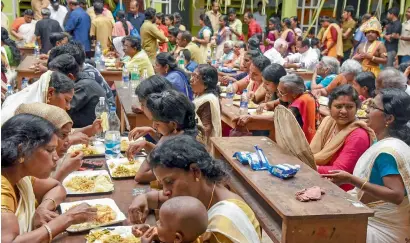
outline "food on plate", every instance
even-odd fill
[[[93,243],[97,242],[106,243],[139,243],[140,239],[136,238],[134,235],[130,234],[118,234],[117,232],[107,229],[99,229],[101,230],[96,230],[92,231],[86,236],[87,242],[88,243]]]
[[[135,176],[136,174],[136,169],[135,169],[130,166],[125,165],[127,164],[120,164],[122,165],[118,165],[114,170],[113,173],[112,173],[114,177],[126,177]],[[128,164],[132,165],[131,163]]]
[[[82,145],[76,146],[69,149],[69,153],[75,153],[79,151],[83,152],[84,156],[96,155],[99,154],[97,150],[94,146],[90,146],[83,144]]]
[[[112,177],[116,178],[121,177],[131,177],[135,176],[140,166],[145,158],[146,157],[138,157],[130,162],[127,158],[123,158],[115,160],[108,161],[107,163]]]
[[[64,186],[69,189],[75,192],[105,192],[112,191],[113,189],[113,185],[108,175],[96,175],[94,176],[75,176],[71,178],[68,182],[64,183]]]
[[[107,205],[97,204],[93,207],[97,208],[97,216],[94,221],[77,224],[73,225],[68,228],[70,230],[78,230],[87,229],[99,226],[108,224],[114,221],[115,221],[116,217],[117,217],[117,213],[109,206]],[[75,205],[70,208],[77,206],[78,205]]]

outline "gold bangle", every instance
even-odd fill
[[[41,202],[47,201],[45,200],[50,200],[54,203],[54,207],[53,211],[55,211],[57,208],[57,204],[55,200],[51,198],[46,198]]]
[[[368,181],[365,181],[362,185],[360,189],[361,190],[363,190],[364,187]]]
[[[49,237],[49,243],[51,243],[53,238],[52,232],[49,226],[45,224],[43,226],[45,227],[48,233]]]

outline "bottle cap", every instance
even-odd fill
[[[116,111],[116,107],[115,106],[111,106],[110,109],[110,111]]]
[[[101,101],[105,101],[105,97],[100,97],[99,100]]]

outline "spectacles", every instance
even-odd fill
[[[289,93],[284,93],[278,89],[279,90],[277,90],[279,95],[281,96],[285,96]]]
[[[381,111],[381,112],[385,113],[384,109],[377,107],[373,99],[371,100],[370,101],[368,107],[372,109]]]

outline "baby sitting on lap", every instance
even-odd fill
[[[193,197],[183,196],[175,197],[168,200],[162,205],[159,211],[159,219],[156,227],[151,227],[148,225],[137,225],[133,226],[133,234],[137,237],[141,237],[141,243],[150,243],[154,240],[158,240],[164,243],[188,243],[195,242],[199,236],[206,232],[208,221],[207,211],[204,205],[197,199]]]

